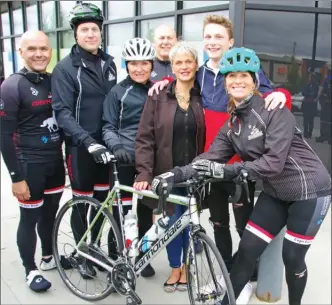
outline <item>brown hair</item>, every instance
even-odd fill
[[[227,106],[227,111],[229,114],[233,112],[233,111],[236,107],[235,106],[235,99],[229,94],[228,93],[229,99]],[[257,90],[259,89],[255,89],[253,93],[253,96],[261,96],[262,98],[262,94]]]
[[[228,33],[229,37],[229,39],[233,39],[233,24],[230,19],[220,15],[209,15],[205,17],[203,23],[203,32],[204,34],[205,27],[209,24],[217,24],[222,26],[225,27]]]

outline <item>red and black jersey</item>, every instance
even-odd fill
[[[62,140],[60,132],[52,110],[51,77],[49,74],[38,74],[38,81],[32,81],[26,76],[27,70],[23,69],[18,73],[12,75],[1,84],[1,100],[0,104],[1,124],[1,151],[13,182],[23,180],[20,170],[19,162],[37,163],[50,162],[63,158],[61,148]]]

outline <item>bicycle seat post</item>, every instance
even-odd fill
[[[118,184],[119,182],[118,173],[116,163],[117,165],[117,161],[115,158],[111,160],[113,169],[114,181],[114,185]]]

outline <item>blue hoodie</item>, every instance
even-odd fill
[[[219,71],[216,75],[213,70],[207,66],[207,60],[205,64],[200,67],[197,73],[196,78],[200,86],[201,90],[202,99],[203,107],[210,110],[220,112],[227,112],[228,96],[224,87],[224,77]],[[262,70],[259,70],[258,74],[259,76],[259,91],[263,94],[269,93],[273,91],[269,81],[264,74]]]

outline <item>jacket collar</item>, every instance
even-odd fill
[[[155,60],[157,62],[160,64],[167,66],[170,65],[170,60],[160,60],[160,59],[156,57]]]
[[[138,87],[148,90],[152,87],[153,83],[149,79],[146,84],[144,84],[136,82],[128,75],[125,80],[125,84],[134,85],[136,87]]]
[[[98,50],[98,54],[96,55],[94,55],[81,48],[81,47],[76,44],[72,47],[70,55],[73,61],[73,65],[76,66],[81,66],[82,64],[82,59],[85,59],[90,61],[90,59],[98,59],[99,56],[103,61],[107,62],[109,60],[111,61],[115,58],[107,54],[100,49]]]

